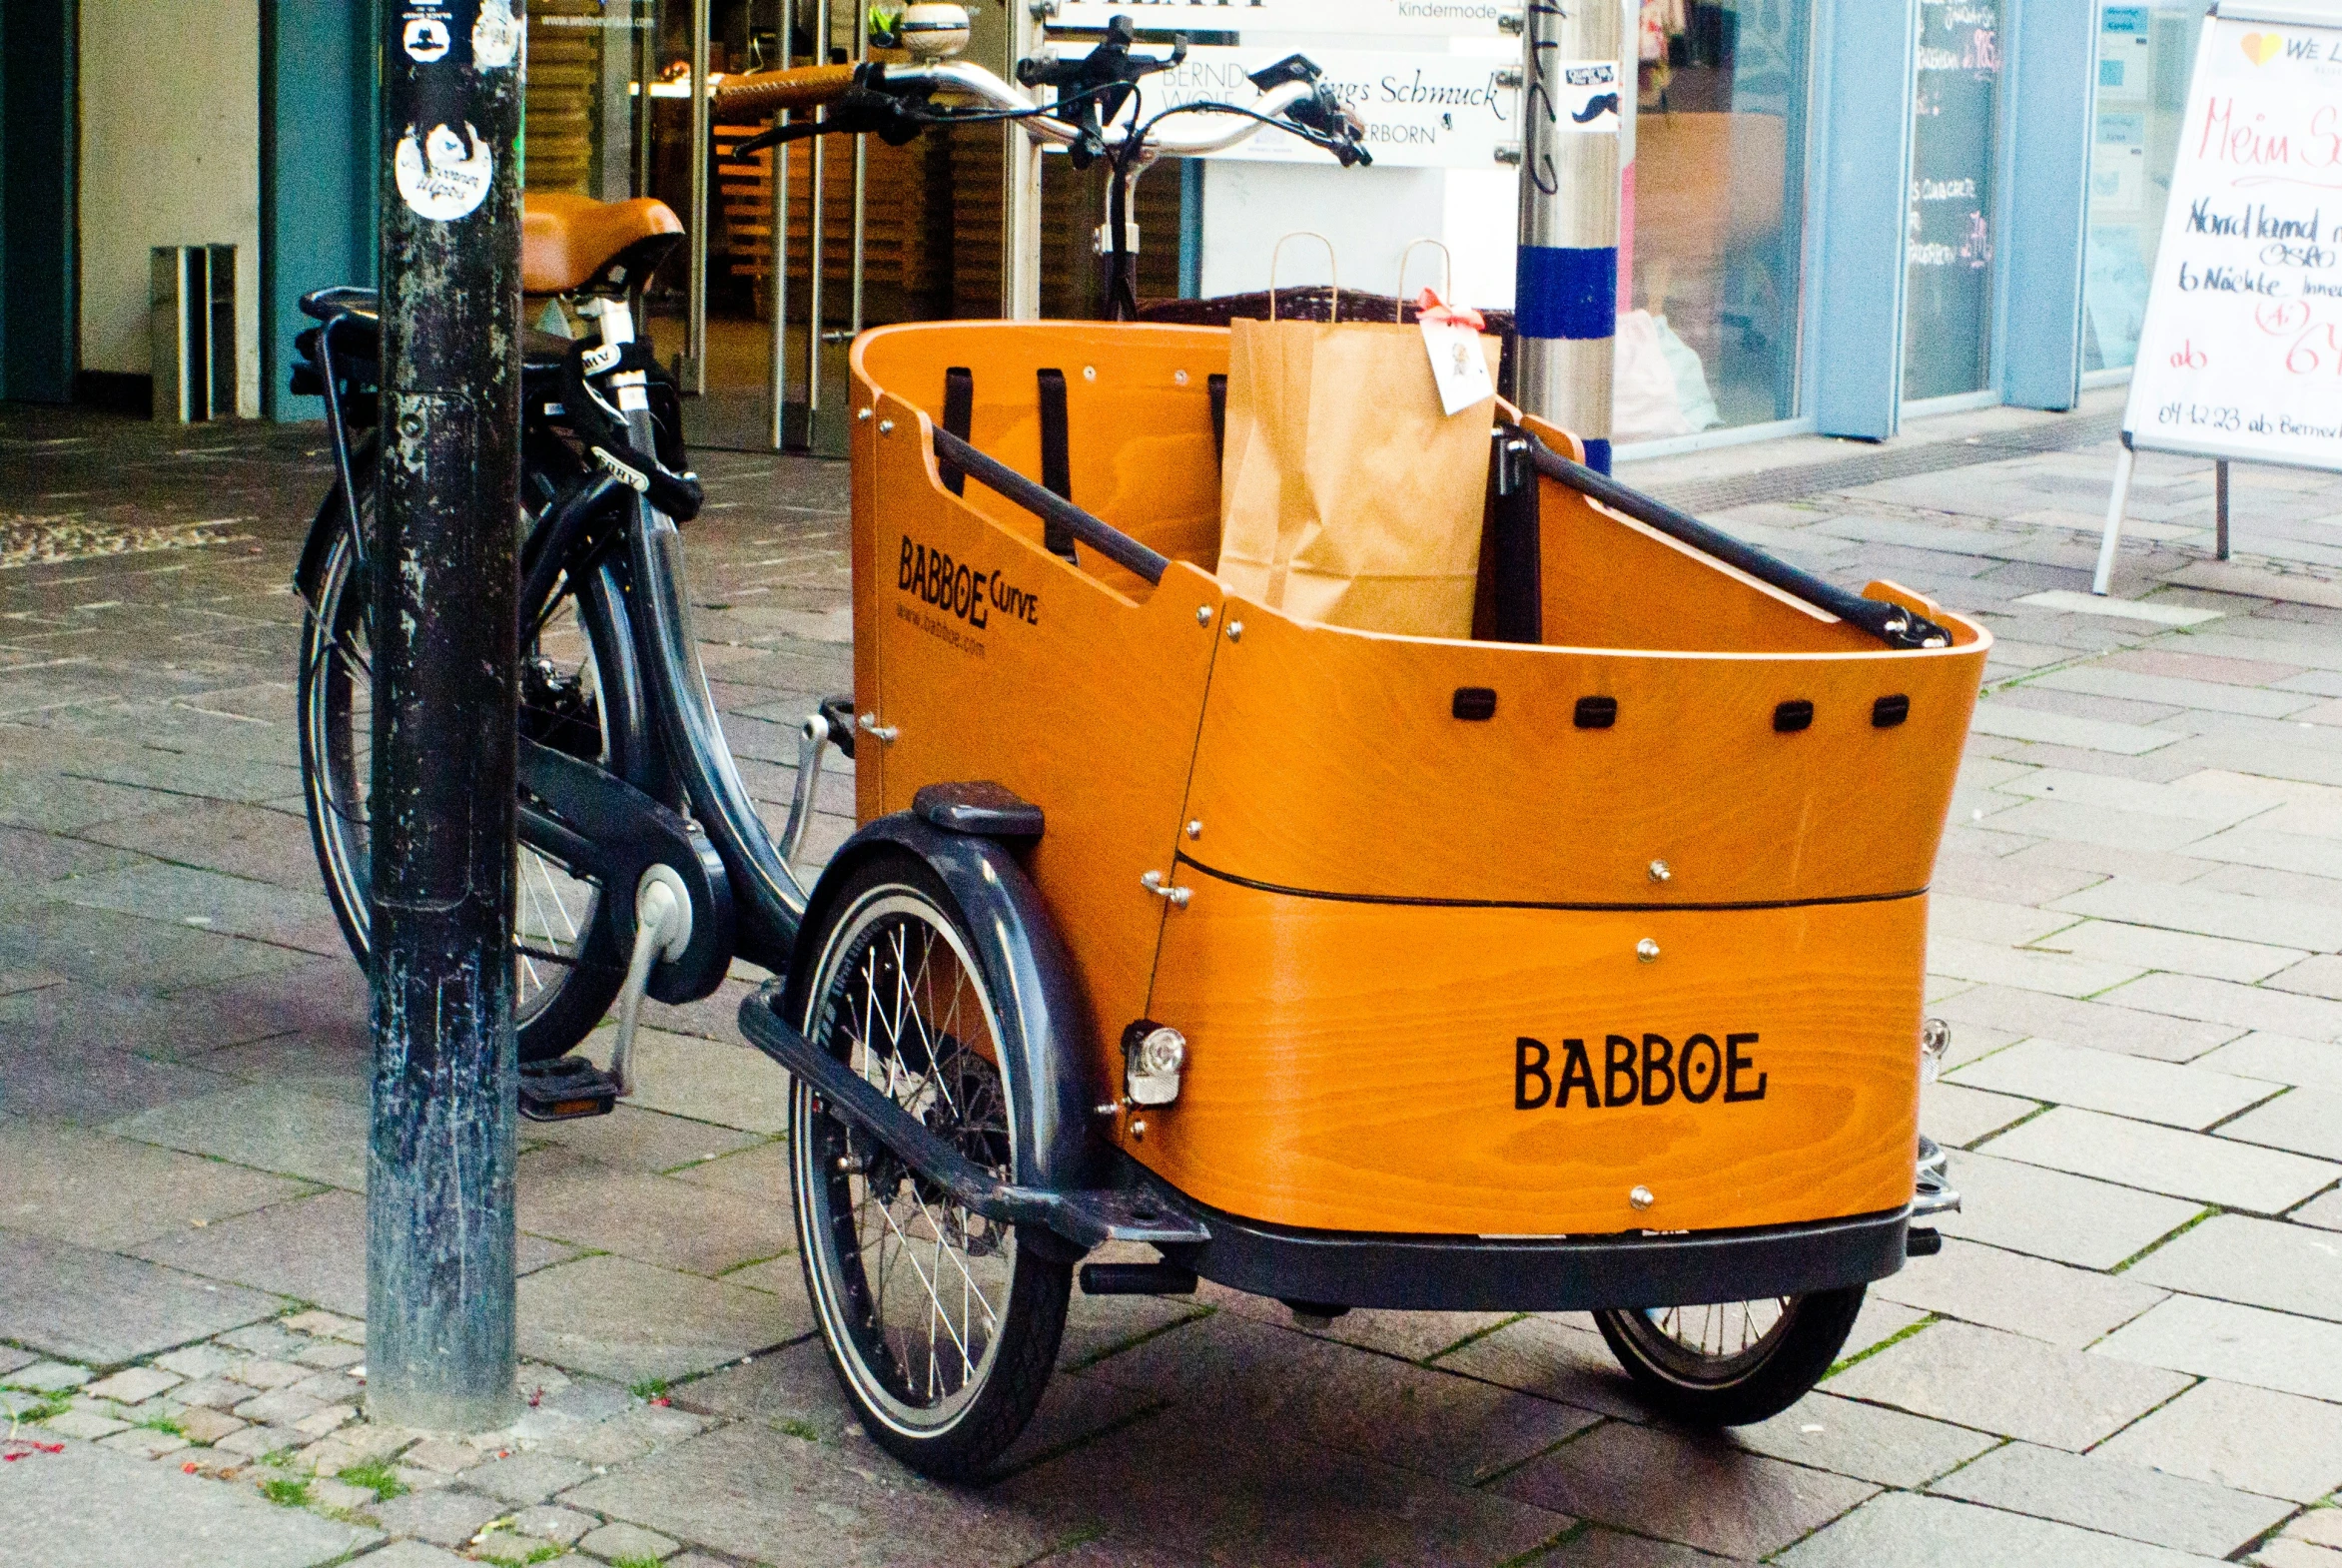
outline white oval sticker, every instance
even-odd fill
[[[419,138],[411,127],[399,141],[394,156],[395,185],[405,205],[421,217],[438,221],[450,221],[466,217],[480,206],[493,182],[494,166],[491,148],[467,122],[460,134],[441,124]]]
[[[514,14],[508,0],[481,0],[471,35],[473,63],[478,70],[509,69],[516,58],[522,38],[522,23]]]
[[[419,63],[432,63],[445,57],[449,48],[449,37],[444,21],[435,17],[419,16],[406,18],[402,33],[402,45],[409,58]]]

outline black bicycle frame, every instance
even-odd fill
[[[707,685],[692,628],[680,531],[672,520],[636,495],[626,522],[626,542],[636,653],[651,703],[652,727],[662,738],[689,805],[723,862],[733,891],[738,953],[775,972],[786,969],[808,904],[808,892],[782,859],[741,778]],[[648,450],[649,414],[638,410],[628,416],[632,439]],[[801,789],[798,808],[810,812],[813,803]]]
[[[575,838],[575,827],[540,802],[578,800],[581,791],[600,790],[593,812],[599,832],[630,822],[628,837],[671,848],[671,807],[686,804],[720,859],[731,890],[735,953],[773,970],[786,969],[809,897],[757,811],[726,742],[693,637],[680,533],[674,521],[610,475],[577,462],[570,473],[549,472],[553,451],[574,452],[555,428],[559,408],[549,373],[529,375],[522,401],[523,448],[540,484],[552,486],[522,547],[519,609],[523,628],[539,626],[572,583],[607,564],[617,570],[628,602],[622,625],[606,629],[629,640],[649,728],[665,763],[666,785],[652,798],[612,777],[569,765],[564,753],[523,746],[519,769],[523,813],[548,844]],[[354,500],[340,513],[362,564],[370,557],[355,495],[370,478],[355,455],[360,436],[379,412],[368,383],[379,351],[371,291],[325,290],[304,299],[302,307],[322,325],[302,347],[310,360],[296,390],[324,395],[339,488]],[[628,415],[630,438],[643,451],[656,449],[651,414],[637,409]],[[631,909],[633,888],[613,889],[619,909]],[[811,811],[810,792],[800,789],[798,808]],[[834,715],[824,722],[834,736],[842,723]],[[320,513],[320,527],[335,516],[331,505]],[[300,584],[314,600],[315,583]]]

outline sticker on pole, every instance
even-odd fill
[[[447,55],[450,40],[445,21],[439,16],[410,14],[405,18],[401,35],[402,46],[409,59],[420,64],[434,63]]]
[[[471,35],[473,63],[478,70],[498,70],[511,68],[518,54],[522,37],[522,22],[515,16],[508,0],[481,0]]]
[[[1617,134],[1621,128],[1620,69],[1617,61],[1563,61],[1544,67],[1531,89],[1548,95],[1556,112],[1557,130],[1591,134]]]
[[[491,148],[467,122],[460,134],[441,124],[419,138],[410,126],[397,145],[394,157],[395,185],[408,209],[426,219],[445,222],[465,218],[480,206],[493,182],[494,168]]]

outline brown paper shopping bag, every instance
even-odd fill
[[[1300,619],[1391,633],[1467,638],[1471,631],[1493,415],[1493,398],[1448,415],[1443,412],[1423,334],[1412,326],[1238,319],[1232,322],[1217,574],[1229,589]],[[1482,338],[1492,379],[1501,346]]]

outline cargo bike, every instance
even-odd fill
[[[1871,1282],[1939,1243],[1926,1221],[1957,1203],[1916,1122],[1924,1064],[1944,1043],[1921,1016],[1928,885],[1990,635],[1892,582],[1853,593],[1764,554],[1585,466],[1579,441],[1538,418],[1481,411],[1489,445],[1470,636],[1413,636],[1314,621],[1230,588],[1218,570],[1229,332],[1130,323],[946,322],[867,332],[851,349],[853,689],[806,718],[790,821],[776,834],[759,820],[728,754],[690,633],[675,523],[632,482],[599,525],[577,499],[547,500],[532,526],[531,606],[573,593],[591,668],[557,690],[567,731],[522,728],[524,847],[588,894],[564,983],[624,1012],[618,1077],[639,996],[705,996],[737,953],[775,973],[739,1010],[742,1032],[793,1076],[789,1164],[804,1276],[834,1370],[869,1433],[912,1467],[943,1478],[981,1474],[1029,1421],[1056,1359],[1071,1292],[1190,1293],[1202,1280],[1280,1300],[1308,1324],[1354,1309],[1588,1311],[1648,1401],[1669,1418],[1722,1426],[1776,1414],[1827,1373]],[[851,756],[857,829],[808,889],[793,867],[830,747]],[[621,430],[564,438],[647,462],[659,433],[644,397],[618,395]],[[837,101],[841,78],[802,71],[748,79],[763,109]],[[516,947],[556,966],[555,932],[520,930]],[[1299,71],[1268,111],[1312,100]],[[630,325],[605,288],[604,335]]]

